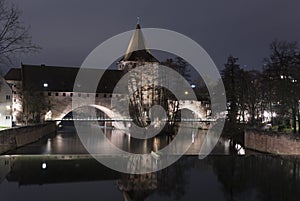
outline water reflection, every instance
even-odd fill
[[[287,200],[291,201],[300,199],[300,164],[299,160],[287,157],[283,158],[260,154],[251,154],[247,151],[246,156],[229,155],[232,142],[221,138],[212,155],[200,161],[197,156],[192,156],[194,152],[198,154],[199,148],[205,136],[205,132],[194,133],[190,132],[186,139],[192,144],[188,152],[189,156],[185,156],[169,167],[156,172],[139,175],[129,174],[123,174],[112,170],[102,165],[89,155],[72,127],[59,131],[57,135],[11,152],[6,156],[0,156],[0,200],[38,200],[49,201],[70,200],[74,201],[81,200],[188,200],[267,200],[274,201]],[[118,148],[132,152],[144,153],[157,152],[166,146],[171,139],[165,136],[160,136],[147,140],[138,140],[117,130],[105,129],[105,136]],[[152,166],[160,166],[160,160],[147,159],[143,156],[124,158],[124,163],[128,169],[141,168],[148,169]],[[106,155],[102,153],[96,157],[114,157],[114,154]],[[232,147],[241,150],[241,146],[235,145]],[[90,140],[91,145],[96,142],[94,140]],[[108,146],[103,144],[99,145]]]
[[[88,155],[70,155],[66,156],[60,155],[53,156],[37,155],[29,155],[27,156],[12,156],[0,157],[1,182],[0,187],[1,200],[40,200],[41,196],[46,198],[42,200],[70,200],[68,196],[72,193],[76,194],[77,191],[89,198],[88,200],[101,200],[101,195],[109,196],[105,200],[128,200],[235,200],[273,200],[271,201],[287,200],[291,201],[300,199],[300,164],[298,160],[277,157],[266,155],[249,155],[245,157],[235,156],[211,156],[201,161],[197,157],[189,156],[185,156],[171,166],[158,172],[139,175],[123,174],[109,169],[100,164]],[[81,196],[71,198],[73,200],[83,200]],[[46,169],[42,168],[44,163],[48,164]]]
[[[104,135],[102,135],[97,132],[97,128],[88,127],[89,131],[86,138],[82,139],[79,138],[74,127],[68,127],[66,126],[54,136],[50,136],[48,139],[44,139],[37,142],[7,153],[10,154],[89,154],[82,142],[90,148],[90,153],[97,154],[110,154],[119,153],[119,151],[116,152],[115,148],[127,152],[141,154],[148,154],[152,151],[156,152],[166,148],[168,144],[174,140],[174,136],[164,135],[160,135],[147,139],[138,139],[134,138],[129,134],[124,133],[123,131],[106,127],[102,127]],[[176,145],[176,149],[170,150],[175,154],[180,152],[179,150],[191,145],[187,153],[190,155],[198,155],[206,134],[207,130],[198,130],[197,133],[186,130],[186,134]]]

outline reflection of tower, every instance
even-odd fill
[[[128,83],[128,87],[130,95],[130,114],[134,121],[141,126],[146,126],[149,118],[149,109],[158,101],[158,96],[154,87],[158,76],[158,68],[159,62],[151,53],[149,49],[147,49],[144,36],[141,29],[139,22],[137,25],[126,52],[123,58],[120,60],[118,68],[125,73],[139,66],[145,66],[148,70],[144,71],[136,69],[135,73],[131,74]]]
[[[118,180],[118,186],[121,191],[122,191],[123,197],[125,201],[141,201],[146,200],[147,197],[156,189],[157,189],[157,173],[153,172],[155,173],[151,173],[140,175],[124,175],[123,174],[122,179]]]

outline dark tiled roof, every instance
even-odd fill
[[[20,81],[21,81],[21,68],[11,68],[4,77],[6,81],[7,80]]]
[[[75,80],[79,70],[79,68],[73,67],[66,67],[48,66],[22,65],[22,76],[23,84],[24,88],[33,89],[41,91],[54,91],[69,92],[73,91],[74,85]],[[87,76],[86,79],[87,82],[91,80],[93,76],[100,72],[104,72],[101,80],[99,83],[97,90],[98,93],[109,93],[113,92],[114,87],[121,78],[123,74],[123,72],[119,70],[113,70],[93,69],[86,69],[83,73]],[[94,92],[89,88],[84,88],[85,84],[84,82],[81,87],[78,91],[87,92]],[[44,83],[48,83],[48,87],[44,87]]]

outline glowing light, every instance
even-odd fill
[[[46,122],[47,120],[51,120],[52,118],[52,111],[50,110],[46,113],[45,118]]]
[[[188,91],[183,92],[186,94],[184,95],[188,95]]]
[[[264,110],[264,114],[263,114],[265,118],[267,118],[271,117],[271,114],[269,112],[265,111]]]
[[[48,83],[44,83],[43,85],[46,89],[48,87]]]
[[[191,87],[192,88],[194,88],[192,89],[196,88],[196,85],[194,84],[192,84]]]
[[[235,147],[236,151],[237,149],[237,154],[240,155],[245,155],[245,150],[240,144],[236,144]]]
[[[47,167],[47,165],[44,161],[42,164],[42,168],[44,171]]]

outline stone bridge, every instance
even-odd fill
[[[123,120],[131,118],[127,116],[122,116],[118,111],[114,111],[111,104],[112,98],[112,94],[98,94],[95,98],[95,103],[91,104],[86,103],[86,99],[93,95],[86,93],[77,93],[71,92],[73,93],[56,93],[55,96],[49,96],[48,99],[51,106],[51,115],[46,115],[45,120],[49,120],[60,121],[68,114],[73,111],[72,104],[72,99],[75,95],[78,100],[83,100],[77,102],[81,102],[76,109],[82,107],[86,107],[86,106],[94,108],[103,112],[106,116],[106,118],[112,119]],[[200,101],[181,100],[179,104],[179,109],[186,109],[192,111],[197,119],[206,119],[206,110]],[[116,127],[123,129],[125,125],[121,124],[112,124]],[[120,98],[123,95],[116,95]]]

